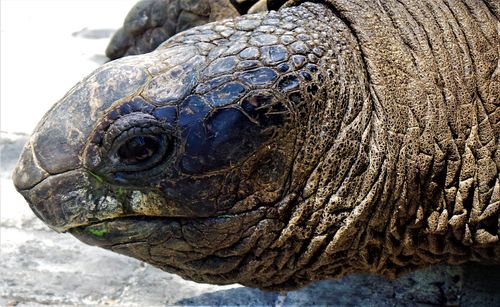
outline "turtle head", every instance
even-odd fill
[[[277,68],[259,67],[226,76],[211,72],[230,60],[210,62],[192,46],[170,47],[147,55],[129,57],[106,64],[79,83],[44,116],[25,147],[14,173],[15,186],[26,199],[37,216],[56,231],[69,232],[85,242],[118,251],[196,280],[221,283],[236,282],[237,278],[211,278],[209,272],[217,276],[233,269],[244,255],[232,255],[232,246],[251,236],[261,222],[272,216],[277,218],[275,205],[286,195],[287,180],[293,157],[295,131],[292,127],[293,115],[285,99],[272,86],[278,77]],[[228,254],[214,256],[218,252]]]
[[[290,206],[309,194],[303,192],[309,176],[338,129],[344,105],[338,104],[326,109],[327,94],[335,92],[321,85],[328,78],[333,78],[332,72],[321,68],[332,58],[333,51],[319,39],[304,34],[304,26],[314,27],[323,36],[329,35],[328,25],[318,22],[310,10],[299,7],[196,27],[172,38],[152,53],[124,58],[104,65],[78,84],[45,115],[23,151],[14,174],[15,185],[37,215],[54,230],[67,231],[85,242],[138,258],[166,270],[196,281],[224,284],[238,282],[251,286],[282,288],[303,283],[308,277],[294,277],[294,270],[279,269],[298,251],[290,231],[284,231],[291,218]],[[333,120],[323,126],[317,124],[322,113]],[[284,27],[275,34],[268,33],[270,27]]]
[[[37,215],[56,231],[68,231],[98,222],[126,218],[205,218],[242,213],[253,210],[266,203],[275,203],[282,194],[291,158],[287,151],[293,142],[292,112],[280,93],[273,89],[273,84],[278,77],[278,69],[261,66],[251,70],[231,71],[232,75],[221,75],[220,70],[227,68],[236,57],[212,59],[191,44],[163,48],[150,54],[130,57],[108,63],[88,76],[67,93],[42,119],[25,148],[14,174],[15,187],[24,195]]]

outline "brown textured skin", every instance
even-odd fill
[[[303,52],[309,64],[314,63],[319,68],[300,84],[301,101],[282,96],[287,109],[285,129],[240,166],[238,178],[227,172],[218,200],[237,192],[240,200],[229,205],[217,203],[218,212],[208,215],[196,214],[161,220],[109,219],[109,215],[97,216],[98,224],[86,216],[82,221],[68,219],[66,226],[57,225],[45,216],[41,203],[48,198],[40,189],[64,184],[65,176],[46,179],[30,190],[19,174],[30,165],[31,153],[25,153],[18,169],[16,185],[46,222],[62,230],[81,225],[102,226],[113,235],[93,236],[81,230],[71,231],[81,240],[138,258],[195,281],[223,284],[236,282],[265,289],[292,289],[314,280],[341,277],[352,272],[369,272],[391,277],[432,264],[475,262],[500,265],[499,220],[500,192],[499,174],[500,98],[498,15],[498,2],[464,1],[360,1],[328,1],[327,6],[308,3],[274,12],[245,16],[235,21],[221,21],[194,28],[172,38],[144,59],[134,57],[121,63],[147,67],[151,80],[161,80],[161,55],[179,46],[196,46],[203,57],[212,56],[213,50],[236,45],[232,39],[238,35],[249,45],[261,34],[270,30],[289,51],[288,61],[294,74],[306,73],[306,68],[292,65],[291,57]],[[154,101],[157,88],[141,85],[141,96]],[[91,175],[81,174],[81,181],[92,187]],[[43,146],[39,138],[30,143],[34,151]],[[169,200],[168,205],[182,213],[182,205]],[[162,202],[151,195],[148,204],[152,207]],[[103,110],[93,114],[98,128]],[[154,211],[140,207],[137,212],[153,215]],[[296,48],[301,40],[307,47],[304,52]],[[93,76],[92,83],[80,86],[96,88]],[[233,180],[242,180],[233,191]],[[249,26],[246,20],[254,20],[257,25]],[[285,36],[292,37],[292,42],[285,43]],[[203,33],[213,32],[213,40]],[[269,156],[275,163],[265,164]],[[269,90],[278,92],[275,83]]]
[[[349,26],[358,40],[367,73],[372,106],[372,129],[377,132],[368,154],[373,167],[373,176],[370,167],[358,187],[375,192],[362,200],[370,202],[377,199],[377,207],[370,210],[373,217],[365,221],[368,225],[363,235],[351,228],[358,238],[358,246],[364,248],[361,261],[374,269],[383,261],[386,267],[410,267],[423,263],[460,263],[470,260],[498,263],[500,255],[498,240],[499,227],[500,186],[499,182],[500,90],[498,19],[486,4],[479,1],[389,1],[376,4],[369,1],[331,1],[337,13]]]

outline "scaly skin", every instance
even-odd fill
[[[266,11],[270,9],[279,9],[287,0],[196,0],[192,1],[180,0],[140,0],[131,10],[125,19],[123,27],[115,33],[106,50],[106,55],[112,60],[125,56],[141,54],[152,51],[173,35],[198,25],[251,13]]]
[[[265,289],[292,289],[320,279],[339,277],[355,272],[371,272],[390,277],[431,264],[476,261],[489,264],[500,264],[499,223],[499,103],[498,34],[494,31],[499,17],[484,3],[407,2],[331,1],[327,4],[305,3],[294,7],[201,25],[172,37],[154,52],[110,62],[79,83],[43,118],[22,155],[14,176],[15,185],[41,219],[56,231],[68,231],[83,241],[140,259],[194,281],[222,284],[237,283]]]
[[[116,32],[106,50],[106,55],[112,60],[125,56],[141,54],[154,50],[163,42],[175,34],[198,25],[217,20],[239,16],[237,9],[231,4],[229,0],[209,0],[193,1],[171,0],[144,0],[139,2],[134,6],[125,19],[124,26]]]

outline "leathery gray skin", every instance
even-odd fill
[[[24,150],[14,174],[14,183],[37,215],[56,231],[69,232],[84,242],[143,260],[167,271],[195,281],[220,284],[238,283],[264,289],[293,289],[318,279],[337,278],[353,272],[369,272],[391,277],[432,264],[475,261],[487,264],[500,264],[499,225],[499,122],[498,15],[493,2],[466,1],[454,3],[435,1],[368,2],[338,0],[324,4],[304,3],[268,12],[198,26],[174,36],[151,53],[127,57],[106,64],[79,83],[44,116]]]

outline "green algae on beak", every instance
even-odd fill
[[[101,237],[107,234],[108,232],[107,228],[103,225],[98,225],[94,226],[90,226],[85,229],[86,232],[95,236]]]

